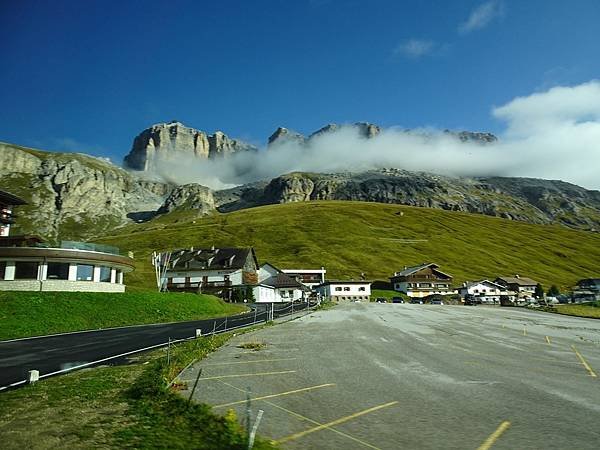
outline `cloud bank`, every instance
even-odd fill
[[[456,136],[435,129],[403,130],[399,128],[390,128],[369,139],[365,138],[357,127],[343,126],[333,132],[320,134],[303,143],[292,140],[275,144],[257,152],[242,152],[225,159],[205,160],[186,160],[179,157],[158,163],[158,173],[166,179],[179,183],[196,182],[217,189],[270,178],[293,171],[327,172],[356,171],[389,167],[454,176],[518,176],[565,180],[593,190],[600,188],[600,85],[598,80],[571,87],[556,87],[544,92],[517,98],[492,110],[492,116],[506,124],[496,143],[461,142]]]

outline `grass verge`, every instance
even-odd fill
[[[143,324],[196,320],[238,313],[247,309],[242,305],[228,304],[213,296],[197,294],[145,292],[129,293],[40,292],[0,292],[0,340],[57,333]]]
[[[130,365],[89,369],[46,380],[35,385],[0,394],[0,439],[3,449],[42,448],[159,448],[182,449],[246,449],[247,445],[244,429],[238,424],[235,414],[229,412],[224,416],[215,415],[207,404],[189,403],[172,390],[167,388],[168,384],[185,366],[215,350],[230,338],[231,334],[224,334],[211,338],[207,337],[172,346],[168,365],[165,349],[161,349],[139,357]],[[268,441],[257,439],[254,449],[271,449],[276,448]]]
[[[570,304],[558,305],[550,307],[544,308],[544,310],[561,314],[566,315],[589,318],[593,318],[600,319],[600,301],[593,302],[584,304]]]

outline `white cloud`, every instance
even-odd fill
[[[416,39],[412,38],[404,41],[399,44],[394,50],[394,54],[401,55],[411,58],[418,58],[426,55],[432,52],[435,48],[435,44],[432,40]]]
[[[469,33],[476,30],[481,29],[488,25],[492,20],[503,15],[504,11],[504,4],[499,0],[491,0],[482,4],[473,10],[466,21],[459,25],[459,32],[463,34]]]
[[[177,183],[197,182],[217,189],[233,185],[270,178],[294,171],[326,172],[355,171],[391,167],[415,171],[423,171],[453,176],[517,176],[564,180],[592,189],[600,189],[598,170],[600,166],[600,81],[592,81],[574,87],[556,87],[544,92],[517,98],[492,110],[493,116],[507,124],[497,143],[483,145],[471,142],[463,143],[458,139],[439,130],[425,129],[408,132],[398,128],[386,129],[371,139],[363,138],[355,127],[342,127],[337,131],[317,136],[304,145],[293,142],[282,143],[256,152],[242,152],[225,159],[201,160],[176,157],[159,165],[159,172],[166,178]]]

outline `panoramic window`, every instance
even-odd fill
[[[94,267],[93,265],[79,264],[77,266],[77,281],[93,281],[93,277]]]
[[[49,280],[55,279],[60,280],[68,280],[69,274],[69,263],[49,262],[47,266],[47,274],[46,278]]]
[[[38,272],[39,262],[15,262],[15,279],[38,279]]]
[[[111,267],[101,266],[100,269],[100,282],[110,282],[111,280]]]

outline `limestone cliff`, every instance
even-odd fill
[[[13,232],[40,234],[49,240],[57,240],[63,237],[74,238],[84,238],[108,231],[116,226],[126,223],[137,214],[147,211],[155,212],[174,187],[164,183],[137,178],[126,171],[102,159],[80,154],[43,152],[0,142],[0,189],[6,189],[25,199],[29,204],[18,209],[18,220]]]
[[[156,124],[140,133],[134,140],[131,150],[124,160],[125,167],[139,171],[152,171],[160,160],[166,160],[180,158],[206,159],[226,157],[240,151],[257,151],[255,147],[238,140],[232,139],[219,130],[210,136],[205,132],[184,126],[181,122],[174,121],[167,123]]]

